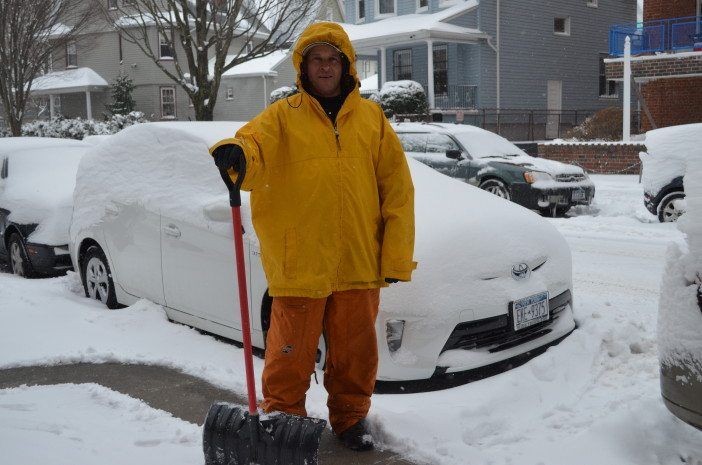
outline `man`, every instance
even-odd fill
[[[324,384],[328,394],[329,420],[334,432],[346,446],[357,451],[374,448],[366,420],[379,361],[375,325],[379,302],[379,288],[400,281],[409,281],[416,263],[412,261],[414,242],[414,191],[406,159],[399,141],[378,105],[360,97],[353,47],[339,24],[322,22],[308,26],[294,46],[293,61],[298,73],[297,83],[300,93],[272,104],[229,139],[222,140],[210,149],[219,169],[230,169],[230,176],[236,180],[236,169],[245,160],[245,177],[241,188],[251,191],[252,220],[260,241],[262,261],[273,300],[270,327],[267,332],[262,407],[265,412],[281,411],[306,417],[305,398],[314,368],[317,345],[323,330],[327,346]]]

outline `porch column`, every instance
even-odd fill
[[[382,88],[386,81],[386,48],[384,47],[380,47],[380,52],[381,56],[380,63],[380,71],[379,69],[380,77],[380,87]]]
[[[428,74],[427,85],[428,89],[426,89],[428,98],[429,108],[434,110],[435,106],[434,83],[434,75],[433,52],[433,40],[427,40],[427,51],[428,55],[427,64]]]
[[[52,94],[50,95],[49,96],[50,114],[50,118],[53,119],[55,118],[55,112],[54,95]]]
[[[91,91],[87,90],[85,91],[86,97],[86,110],[87,118],[88,120],[92,120],[92,114],[91,97],[90,92]]]

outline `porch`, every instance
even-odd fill
[[[611,26],[609,36],[609,55],[620,57],[624,55],[624,43],[627,36],[631,38],[631,51],[632,55],[666,52],[676,52],[702,50],[702,18],[698,16],[671,18],[616,25]]]

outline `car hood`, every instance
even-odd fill
[[[382,308],[392,310],[404,306],[402,312],[421,317],[448,312],[459,311],[470,301],[471,305],[479,305],[478,299],[489,299],[490,295],[476,291],[483,283],[494,282],[502,286],[519,285],[510,277],[513,266],[526,262],[532,268],[549,260],[559,260],[567,269],[567,276],[553,277],[564,282],[570,280],[570,250],[563,237],[550,222],[530,210],[460,181],[443,175],[415,160],[409,160],[415,189],[415,206],[416,226],[415,259],[418,263],[411,283],[394,285],[383,292]],[[515,289],[514,297],[524,296],[525,289]],[[407,301],[412,303],[411,309],[406,307]]]
[[[521,155],[516,156],[501,156],[476,158],[475,163],[489,165],[498,163],[522,167],[526,171],[533,170],[545,172],[553,176],[560,175],[580,175],[584,174],[583,169],[577,166],[563,163],[558,161],[545,159]]]

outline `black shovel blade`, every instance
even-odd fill
[[[318,451],[322,433],[327,425],[325,420],[280,413],[259,415],[250,415],[247,409],[240,406],[222,402],[217,402],[212,404],[207,415],[203,429],[203,447],[206,465],[317,465]]]

